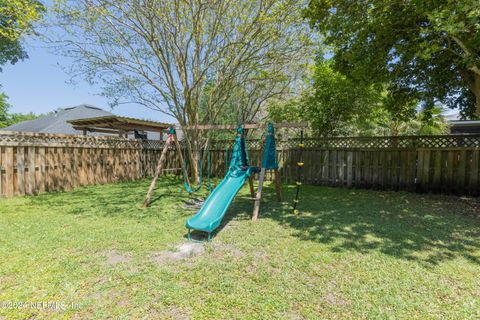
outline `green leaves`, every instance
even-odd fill
[[[322,136],[341,135],[347,135],[352,134],[352,128],[356,123],[363,122],[369,117],[379,98],[378,91],[371,86],[365,86],[352,79],[347,77],[333,69],[331,62],[319,60],[316,67],[312,84],[312,89],[311,93],[306,95],[302,103],[301,112],[305,119],[309,119],[316,135]]]
[[[0,95],[0,128],[3,127],[7,126],[8,114],[8,110],[10,106],[7,101],[8,98],[5,93],[1,92]]]
[[[480,3],[476,0],[455,1],[451,0],[439,1],[411,1],[367,0],[356,2],[345,0],[312,0],[305,14],[312,25],[325,35],[325,42],[334,49],[334,69],[347,76],[367,84],[384,84],[410,94],[423,101],[431,99],[462,110],[466,116],[473,117],[476,104],[477,115],[480,115],[480,84],[480,59]],[[476,99],[471,99],[472,94]]]
[[[32,113],[27,114],[11,113],[8,112],[11,106],[8,102],[8,96],[4,93],[0,91],[0,128],[6,127],[25,120],[31,120],[38,117]]]
[[[417,109],[419,103],[417,98],[406,90],[399,88],[376,85],[366,85],[342,74],[333,68],[333,61],[318,59],[313,76],[301,99],[282,101],[269,105],[268,111],[271,119],[276,122],[301,120],[309,122],[314,136],[356,136],[389,135],[440,134],[446,133],[448,128],[442,113],[442,109],[432,104],[425,105],[419,113]]]
[[[0,66],[8,62],[12,63],[12,64],[27,57],[27,55],[22,46],[21,41],[22,36],[32,32],[33,23],[39,20],[44,10],[43,4],[35,0],[0,0]]]

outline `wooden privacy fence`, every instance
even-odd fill
[[[451,135],[447,136],[383,137],[347,137],[323,139],[305,139],[304,168],[300,180],[307,184],[410,191],[415,192],[433,192],[480,195],[480,135]],[[102,137],[19,133],[0,131],[0,196],[31,194],[61,190],[69,190],[77,186],[135,180],[153,175],[163,144],[159,141],[130,140],[114,137]],[[293,139],[286,141],[276,141],[280,174],[285,183],[297,181],[297,162],[299,158],[298,140]],[[222,177],[226,170],[226,148],[233,145],[233,141],[215,141],[211,147],[211,176]],[[173,147],[168,153],[164,173],[181,174],[181,163]],[[260,166],[262,141],[248,140],[249,157],[252,165]],[[206,175],[207,161],[204,161],[204,175]]]
[[[71,135],[57,135],[8,132],[0,131],[0,195],[8,197],[15,195],[34,194],[52,191],[67,190],[84,185],[109,183],[121,180],[131,180],[143,178],[141,157],[142,153],[142,146],[138,141],[109,137],[90,137]]]
[[[339,137],[324,139],[305,139],[303,175],[299,179],[306,184],[368,188],[387,190],[402,190],[414,192],[430,192],[475,195],[480,195],[480,135],[444,135],[440,136],[367,137]],[[300,157],[299,141],[295,139],[285,141],[277,141],[277,150],[280,173],[284,182],[292,182],[298,179],[298,168],[296,164]],[[217,142],[212,145],[213,175],[220,176],[224,174],[225,166],[216,163],[225,163],[225,149],[229,142]],[[261,141],[247,141],[252,164],[259,166],[261,159]]]

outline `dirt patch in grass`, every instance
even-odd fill
[[[215,256],[216,255],[222,256],[228,255],[226,256],[231,256],[236,259],[238,259],[242,258],[246,256],[245,252],[244,252],[233,245],[231,244],[227,244],[215,243],[212,247]]]
[[[160,313],[160,318],[165,319],[184,320],[188,320],[192,318],[190,316],[186,310],[173,306],[171,306],[171,307],[164,311]]]
[[[343,306],[349,304],[345,300],[341,298],[336,294],[332,292],[328,292],[327,294],[323,296],[323,300],[327,302],[328,304],[336,306]]]
[[[156,308],[151,308],[148,310],[148,314],[147,318],[150,319],[164,319],[183,320],[187,320],[191,319],[190,312],[182,308],[177,307],[173,306],[171,306],[166,309],[160,310]]]
[[[189,258],[203,254],[205,250],[204,244],[195,242],[187,242],[175,246],[174,250],[166,250],[160,251],[153,253],[151,257],[154,262],[160,265],[162,265],[173,262],[178,261],[184,260]]]
[[[108,251],[100,253],[100,257],[101,256],[106,258],[106,263],[111,266],[117,265],[118,264],[127,263],[131,262],[132,258],[132,254],[128,252],[122,252],[115,250],[110,250],[112,251]]]
[[[197,198],[193,199],[190,199],[184,202],[183,207],[183,208],[188,209],[197,210],[201,208],[201,207],[204,203],[205,199],[201,198]]]
[[[70,319],[73,320],[79,320],[84,319],[81,317],[83,316],[78,313],[76,313],[72,315]]]
[[[117,305],[121,307],[125,307],[130,305],[129,299],[127,298],[124,298],[120,299],[117,303]]]
[[[300,320],[305,319],[302,316],[296,313],[290,312],[288,312],[281,314],[281,316],[282,319],[293,320]]]
[[[338,291],[337,285],[335,281],[331,281],[327,286],[326,289],[327,289],[327,293],[326,294],[322,296],[322,300],[333,306],[344,306],[349,304],[349,302],[342,298],[341,294]]]

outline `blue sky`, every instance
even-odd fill
[[[85,82],[72,85],[68,83],[69,77],[60,66],[68,66],[69,60],[61,56],[54,54],[44,47],[31,39],[26,39],[25,46],[30,58],[12,65],[8,64],[3,66],[3,70],[0,74],[0,80],[1,90],[9,96],[8,102],[13,106],[10,111],[25,113],[32,112],[37,114],[51,111],[61,107],[70,107],[85,103],[94,105],[104,109],[110,111],[106,98],[100,96],[100,86],[93,87]],[[117,107],[111,112],[119,115],[159,121],[174,121],[166,115],[139,105],[130,104]]]

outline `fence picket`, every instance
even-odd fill
[[[34,194],[36,190],[35,179],[36,166],[35,165],[35,147],[28,147],[27,150],[27,154],[26,165],[28,172],[26,175],[26,194],[30,195]]]
[[[16,162],[17,172],[17,194],[20,195],[25,195],[25,157],[24,150],[25,152],[25,147],[21,146],[23,147],[17,147],[17,152],[16,154],[17,158]]]
[[[459,157],[457,173],[456,178],[457,183],[456,184],[456,193],[461,194],[463,194],[465,185],[465,181],[466,165],[467,161],[466,160],[466,155],[467,155],[465,150],[461,150],[459,153]]]
[[[14,183],[13,179],[14,173],[13,160],[14,152],[13,147],[9,146],[5,148],[4,158],[3,161],[5,173],[5,182],[4,189],[5,195],[6,197],[10,197],[14,195]]]
[[[434,157],[433,176],[432,184],[431,184],[433,192],[434,191],[439,191],[441,186],[441,182],[442,164],[442,151],[436,151],[433,153]]]
[[[469,193],[475,196],[479,195],[479,188],[480,190],[479,181],[479,173],[480,159],[479,161],[480,155],[480,150],[473,150],[471,166],[470,173]]]
[[[35,183],[37,187],[37,193],[41,193],[45,192],[45,147],[40,147],[39,146],[38,151],[36,158],[36,167],[38,167],[38,170],[36,176],[36,181]]]

